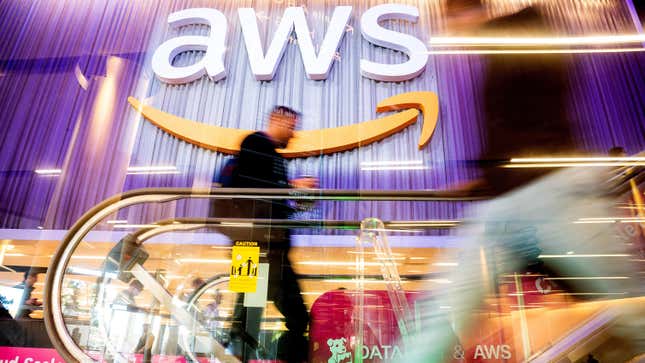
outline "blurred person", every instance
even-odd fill
[[[150,331],[150,324],[147,323],[143,325],[143,330],[140,338],[134,350],[136,354],[143,354],[142,363],[150,363],[152,360],[152,348],[154,344],[155,337]]]
[[[136,296],[140,295],[143,290],[143,284],[136,279],[131,281],[127,288],[119,293],[113,302],[113,304],[119,304],[128,306],[135,305],[135,300]]]
[[[219,289],[216,289],[213,293],[213,301],[206,305],[202,313],[203,318],[206,322],[207,327],[212,331],[216,331],[217,329],[222,327],[222,321],[219,320],[220,314],[220,304],[221,306],[223,296]]]
[[[179,286],[179,290],[178,297],[181,301],[188,302],[189,300],[206,281],[199,276],[190,278],[190,282],[187,284],[183,283]]]
[[[486,191],[497,198],[475,206],[458,232],[462,242],[458,268],[446,278],[450,283],[439,289],[432,285],[434,301],[426,301],[421,324],[423,330],[404,338],[405,353],[400,362],[441,362],[453,359],[453,352],[459,343],[452,334],[453,329],[458,335],[468,331],[472,314],[494,290],[499,275],[523,271],[531,271],[553,276],[568,277],[620,276],[628,279],[593,279],[559,280],[559,285],[567,291],[593,294],[614,291],[636,291],[630,279],[633,270],[625,258],[594,260],[587,258],[567,258],[539,259],[540,254],[564,255],[572,251],[576,254],[625,254],[625,247],[606,224],[573,224],[581,218],[611,217],[613,197],[607,194],[608,171],[603,168],[585,167],[557,170],[546,168],[504,168],[511,158],[580,156],[573,143],[571,128],[566,116],[567,96],[567,58],[558,54],[495,54],[486,56],[483,96],[485,139],[481,165],[483,177],[468,187]],[[529,37],[553,35],[538,7],[528,7],[518,12],[490,20],[480,0],[447,0],[448,25],[461,35]],[[451,306],[449,314],[438,306]]]
[[[80,329],[79,327],[75,327],[72,332],[71,335],[72,341],[73,339],[80,347],[81,334]]]
[[[546,168],[500,168],[512,158],[533,157],[558,157],[578,155],[573,139],[571,125],[567,117],[568,89],[568,56],[561,54],[489,54],[484,57],[484,83],[482,91],[483,104],[483,127],[485,131],[484,149],[479,162],[484,176],[475,184],[476,189],[485,190],[494,195],[500,195],[537,179],[554,170]],[[498,37],[543,37],[554,36],[539,8],[531,6],[514,13],[490,20],[481,0],[447,0],[447,26],[459,35]]]
[[[19,284],[13,287],[23,289],[23,293],[21,298],[20,305],[16,314],[16,319],[31,319],[30,314],[34,311],[29,308],[29,306],[40,306],[43,304],[36,298],[32,298],[31,295],[34,289],[34,285],[38,280],[38,272],[27,270],[24,275],[24,280]]]
[[[299,363],[307,360],[308,344],[305,335],[309,321],[309,316],[301,295],[301,291],[289,258],[291,243],[290,230],[283,228],[253,228],[236,236],[228,235],[234,240],[258,241],[262,250],[266,250],[269,266],[268,297],[285,317],[287,330],[278,341],[278,359]],[[266,130],[253,133],[247,136],[242,142],[230,180],[230,187],[239,188],[314,188],[317,184],[317,180],[311,177],[288,180],[286,160],[276,149],[286,148],[292,136],[300,115],[292,109],[285,106],[275,106],[270,113]],[[256,350],[262,312],[261,308],[243,308],[243,294],[239,294],[233,316],[232,339],[240,338],[252,348]],[[252,200],[236,203],[235,209],[245,218],[256,218],[278,220],[288,219],[293,211],[286,200],[272,201]]]

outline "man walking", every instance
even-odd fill
[[[255,228],[247,234],[250,239],[259,242],[262,250],[266,250],[269,265],[268,300],[272,300],[279,311],[284,315],[288,331],[283,334],[278,343],[278,358],[291,362],[302,362],[307,360],[308,345],[304,334],[307,328],[309,318],[296,277],[288,257],[290,249],[290,230],[283,228]],[[286,160],[278,153],[277,149],[285,148],[292,137],[299,117],[297,112],[285,106],[276,106],[270,113],[266,130],[252,133],[243,140],[231,180],[231,188],[314,188],[318,182],[313,178],[289,180],[287,176]],[[253,200],[245,202],[237,203],[245,216],[252,218],[279,220],[288,219],[292,211],[286,200],[269,201]],[[253,310],[241,307],[242,299],[240,294],[234,315],[234,322],[232,332],[233,338],[237,335],[248,341],[250,337],[256,337],[259,333],[260,320],[261,314],[253,314]]]

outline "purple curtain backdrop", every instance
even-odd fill
[[[169,33],[165,21],[169,13],[189,7],[213,7],[231,12],[239,6],[254,6],[227,1],[79,1],[46,2],[4,1],[0,3],[0,103],[2,122],[0,133],[0,228],[67,228],[86,211],[103,199],[126,190],[144,187],[196,187],[204,184],[225,159],[223,155],[203,150],[170,137],[141,119],[126,103],[129,95],[155,96],[166,91],[149,70],[150,53]],[[369,148],[363,153],[346,153],[292,162],[295,170],[314,170],[320,178],[322,187],[337,189],[435,189],[473,178],[477,172],[464,166],[458,161],[477,159],[484,130],[479,125],[478,99],[482,68],[479,56],[430,56],[426,72],[416,82],[439,95],[441,107],[437,131],[429,147],[420,153],[429,164],[430,171],[394,171],[362,175],[357,167],[347,168],[349,160],[393,160],[409,151],[399,146],[417,138],[418,133],[409,130]],[[569,111],[577,132],[577,141],[582,150],[603,155],[612,146],[621,145],[631,154],[645,149],[645,55],[641,53],[575,55],[571,74],[572,96]],[[555,24],[566,34],[617,33],[636,31],[622,1],[589,4],[581,0],[546,4],[559,22]],[[385,217],[403,219],[417,216],[446,219],[459,217],[462,212],[462,203],[433,203],[399,208],[388,208]],[[152,161],[158,165],[181,162],[184,167],[179,175],[126,175],[127,166],[148,164]],[[361,218],[366,207],[329,205],[325,217],[344,219]],[[362,93],[361,85],[386,92],[366,94],[370,98],[404,89],[409,85],[375,85],[373,81],[360,79],[356,93]],[[442,15],[440,1],[424,1],[414,5],[437,20]],[[320,102],[331,108],[342,93],[329,89]],[[440,31],[441,21],[420,20],[415,27]],[[33,170],[46,168],[63,169],[61,176],[38,176]],[[247,62],[239,60],[238,72],[248,78]],[[241,116],[246,104],[227,105],[225,98],[223,108],[238,108]],[[263,90],[282,85],[269,82],[260,86],[259,99]],[[282,63],[300,59],[288,50]],[[363,120],[363,113],[355,113],[351,121]],[[283,94],[294,91],[284,88],[282,98],[295,97]],[[208,94],[209,89],[186,90]],[[374,5],[360,2],[360,9]],[[378,100],[374,98],[369,114]]]

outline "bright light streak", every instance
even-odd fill
[[[470,50],[433,50],[425,52],[423,54],[434,55],[476,55],[499,54],[587,54],[620,53],[632,53],[645,52],[645,48],[604,48],[600,49],[523,49],[501,50],[492,49]]]
[[[407,258],[403,257],[375,257],[374,260],[383,261],[401,260],[405,260]]]
[[[166,166],[132,166],[128,167],[127,172],[128,175],[148,175],[169,174],[179,174],[180,172],[178,171],[176,166],[172,165]]]
[[[413,165],[407,166],[403,165],[401,166],[377,166],[361,167],[360,171],[385,171],[408,170],[425,170],[429,168],[427,166],[419,165]]]
[[[360,281],[362,280],[350,279],[326,279],[321,281],[324,281],[322,282],[335,283],[342,283],[353,284],[361,282],[365,284],[386,284],[390,282],[383,280],[367,279]],[[400,281],[400,283],[406,283],[409,281]]]
[[[116,224],[115,223],[114,228],[122,229],[126,229],[145,228],[155,228],[159,226],[155,224]]]
[[[177,259],[178,262],[183,263],[205,263],[224,264],[230,264],[232,261],[229,259],[216,259],[194,258],[183,258],[181,259]]]
[[[423,160],[404,160],[396,161],[398,160],[394,160],[392,161],[364,161],[360,163],[361,167],[374,166],[392,166],[413,165],[421,165],[423,164]]]
[[[573,223],[579,224],[592,223],[614,223],[618,222],[623,223],[641,223],[645,222],[645,220],[640,217],[598,217],[594,218],[581,218]]]
[[[460,265],[456,262],[436,262],[438,263],[434,263],[431,265],[440,266],[456,266]]]
[[[177,170],[176,166],[172,165],[168,165],[170,166],[131,166],[126,169],[130,172],[137,172],[156,171],[168,171]]]
[[[625,295],[628,293],[626,292],[608,292],[604,293],[557,293],[554,295]]]
[[[39,175],[44,176],[57,176],[61,174],[62,173],[62,169],[35,169],[34,172]]]
[[[604,220],[582,220],[572,222],[575,224],[589,224],[608,223],[615,223],[616,221],[611,219],[608,219]]]
[[[180,172],[178,171],[153,171],[149,172],[128,172],[127,175],[165,175],[176,174],[180,174]]]
[[[630,277],[622,276],[603,276],[599,277],[546,277],[543,279],[548,280],[617,280],[630,279]]]
[[[443,226],[447,227],[459,225],[460,221],[456,220],[431,220],[429,221],[410,222],[390,223],[386,223],[387,227],[395,228],[397,227],[401,228],[402,227],[438,227]]]
[[[627,162],[645,162],[645,157],[564,157],[558,158],[546,157],[541,158],[512,158],[511,161],[513,163],[517,162],[522,163],[528,162],[530,163],[553,162],[618,162],[622,161]]]
[[[362,254],[369,255],[377,255],[381,254],[376,252],[372,252],[364,251],[366,252],[362,252]],[[357,251],[347,251],[347,253],[352,254],[361,254],[361,252]],[[401,253],[392,253],[393,256],[403,256],[403,254]]]
[[[86,256],[80,255],[74,256],[75,255],[71,256],[71,259],[84,260],[102,260],[106,259],[107,256]]]
[[[466,45],[477,46],[557,46],[582,45],[604,45],[634,43],[641,43],[645,42],[645,34],[613,34],[611,35],[579,36],[571,37],[457,37],[453,36],[449,37],[430,37],[428,44],[434,46],[462,46]]]
[[[582,166],[587,167],[591,166],[595,167],[618,166],[640,166],[645,165],[645,157],[563,157],[561,158],[546,157],[542,158],[512,158],[509,164],[504,165],[505,168],[536,168],[543,167],[547,168],[562,167],[569,167]]]
[[[250,222],[221,222],[221,226],[232,227],[238,227],[245,228],[249,228],[254,226],[254,224]]]
[[[364,229],[364,231],[377,232],[385,232],[390,233],[394,232],[401,233],[423,233],[423,230],[408,229],[404,229],[380,228],[367,228],[369,229]]]
[[[299,262],[295,263],[301,265],[316,266],[325,266],[356,267],[357,263],[356,262],[334,261],[303,261]],[[364,266],[380,266],[383,264],[380,262],[364,262]],[[397,265],[401,265],[398,262]]]
[[[127,220],[109,220],[105,222],[108,224],[127,224]]]
[[[614,257],[629,257],[632,255],[626,254],[578,254],[552,255],[547,254],[543,255],[539,255],[538,258],[593,258]]]

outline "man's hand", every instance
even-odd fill
[[[27,305],[37,306],[41,306],[42,304],[42,302],[40,302],[36,299],[38,298],[31,298],[25,301],[26,306]]]
[[[297,189],[314,188],[318,186],[318,179],[313,177],[302,177],[304,178],[299,178],[290,180],[290,183],[292,187]]]

